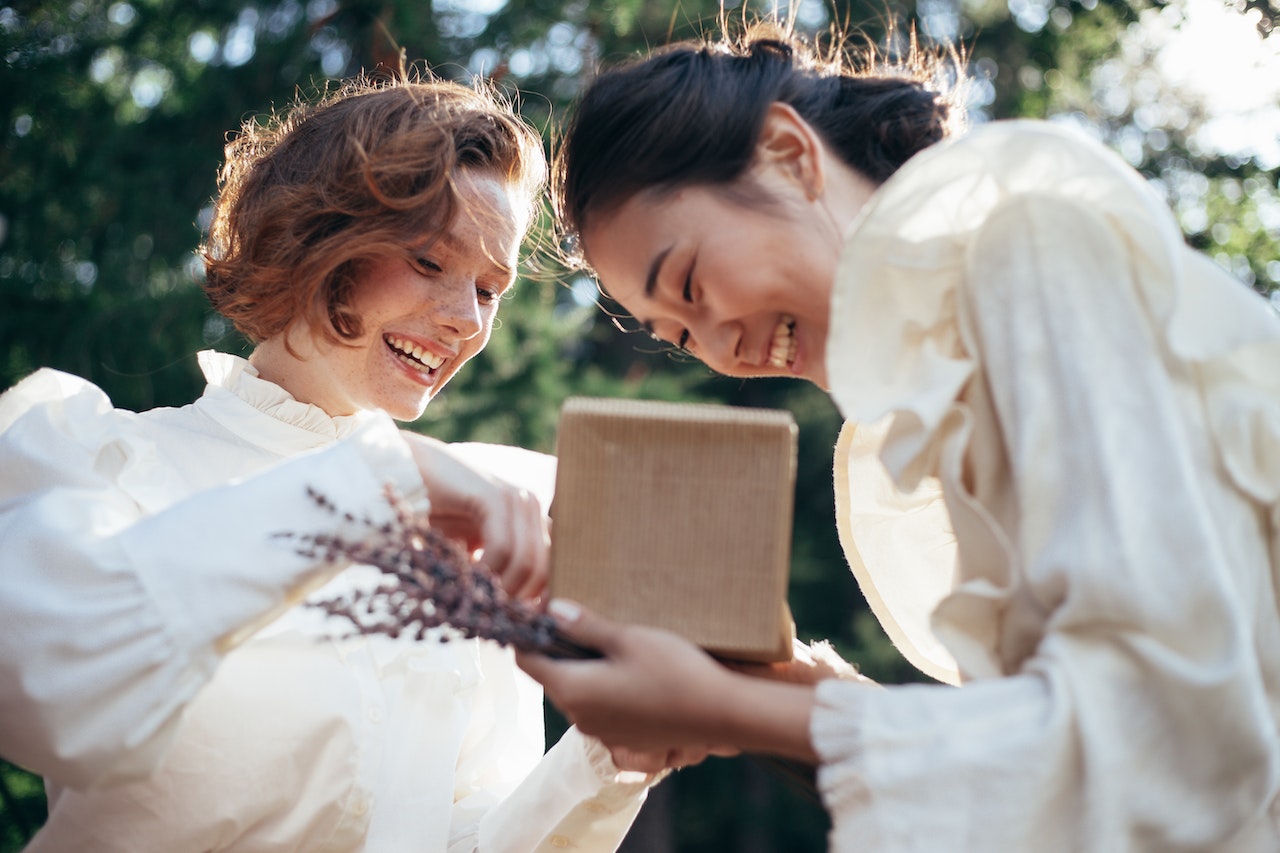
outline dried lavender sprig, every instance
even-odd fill
[[[309,602],[327,613],[350,621],[358,633],[427,639],[431,629],[447,628],[430,636],[446,641],[450,635],[487,639],[522,650],[538,652],[556,657],[599,657],[598,653],[571,641],[559,631],[553,619],[529,603],[509,596],[491,570],[474,560],[459,543],[432,529],[424,516],[415,512],[389,484],[383,494],[393,510],[394,520],[377,526],[371,519],[340,510],[328,497],[308,487],[308,495],[315,504],[346,523],[365,528],[366,535],[355,540],[338,533],[280,534],[297,540],[299,554],[332,562],[344,560],[377,568],[384,574],[375,589]]]

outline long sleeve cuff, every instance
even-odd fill
[[[569,849],[599,853],[615,850],[624,838],[645,799],[648,789],[666,775],[618,771],[604,745],[571,727],[514,792],[486,816],[481,825],[479,853],[538,853]]]
[[[865,685],[838,679],[830,679],[819,682],[815,690],[815,702],[810,721],[811,742],[820,759],[817,775],[817,784],[825,806],[833,818],[867,808],[871,796],[859,763],[864,741],[860,735],[862,710],[868,689]]]

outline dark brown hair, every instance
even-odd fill
[[[531,210],[545,178],[545,161],[539,136],[495,93],[440,80],[409,81],[403,73],[394,79],[355,78],[313,104],[299,101],[285,114],[247,122],[228,144],[208,239],[201,249],[206,271],[205,290],[214,307],[254,343],[273,336],[301,317],[328,337],[352,338],[360,336],[360,320],[344,307],[361,261],[424,246],[447,230],[458,212],[459,198],[454,180],[460,170],[475,170],[497,175],[527,192]]]
[[[640,192],[663,192],[694,185],[727,187],[748,172],[768,108],[777,101],[791,105],[846,164],[879,185],[914,154],[945,137],[962,114],[954,105],[955,98],[939,78],[944,59],[919,50],[913,38],[904,61],[883,61],[871,49],[856,57],[839,43],[822,56],[783,25],[765,22],[750,27],[737,39],[680,42],[657,50],[648,56],[601,72],[584,91],[561,138],[553,174],[553,201],[562,226],[571,237],[581,233],[591,217],[610,213]]]

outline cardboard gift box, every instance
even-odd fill
[[[558,429],[556,490],[552,510],[551,595],[576,600],[614,619],[661,627],[677,632],[721,658],[762,662],[790,660],[795,627],[786,601],[793,513],[797,427],[789,412],[713,405],[573,397],[564,404]]]

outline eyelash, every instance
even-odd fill
[[[426,275],[443,272],[443,270],[437,263],[427,258],[417,258],[412,262],[412,266],[420,273]]]
[[[692,266],[686,276],[682,293],[683,300],[687,303],[693,303],[692,288]],[[686,350],[690,334],[688,329],[682,329],[676,345],[681,350]]]
[[[492,305],[500,301],[502,294],[499,290],[486,287],[477,286],[476,291],[479,303],[486,306]],[[420,274],[429,276],[443,272],[443,268],[435,262],[427,258],[418,258],[413,261],[413,265]]]

